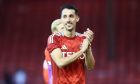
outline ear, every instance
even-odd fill
[[[77,16],[76,21],[79,22],[80,18],[81,17]]]

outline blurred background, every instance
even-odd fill
[[[11,78],[15,77],[15,75],[20,69],[23,81],[24,80],[27,81],[26,84],[44,84],[42,73],[43,62],[44,58],[44,50],[46,46],[47,38],[51,33],[50,26],[52,21],[60,17],[59,7],[65,3],[71,3],[75,5],[79,10],[80,21],[77,26],[77,31],[83,33],[81,32],[85,31],[87,27],[94,31],[95,35],[94,41],[93,41],[92,45],[94,56],[96,60],[96,65],[93,71],[87,71],[87,84],[140,84],[140,39],[139,35],[140,27],[140,0],[0,0],[0,84],[13,84],[9,82]]]

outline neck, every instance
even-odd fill
[[[74,37],[75,35],[75,30],[70,31],[66,30],[65,29],[64,35],[67,37]]]

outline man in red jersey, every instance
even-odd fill
[[[93,69],[95,64],[95,61],[93,56],[92,51],[90,44],[91,41],[92,43],[93,37],[93,33],[91,30],[87,29],[87,31],[83,34],[77,34],[76,31],[76,24],[79,20],[78,11],[74,6],[70,5],[65,5],[62,7],[61,14],[61,19],[63,23],[65,28],[64,27],[63,33],[58,33],[51,35],[49,39],[51,40],[47,48],[51,56],[52,67],[53,77],[53,84],[85,84],[85,67],[89,70]],[[84,54],[86,55],[83,55]]]
[[[49,53],[46,47],[44,54],[45,52],[45,59],[43,63],[43,76],[45,83],[46,84],[52,84],[52,77],[53,79],[52,75],[52,71],[51,58]],[[57,19],[53,21],[51,25],[51,30],[53,34],[59,32],[63,31],[64,27],[62,23],[61,19]],[[48,39],[48,44],[50,41],[48,37]]]

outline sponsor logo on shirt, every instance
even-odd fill
[[[61,49],[66,49],[68,48],[64,45],[62,45]]]
[[[62,52],[62,56],[65,57],[71,56],[71,55],[75,53],[76,52]],[[62,45],[61,49],[64,50],[69,49],[65,46],[67,45]],[[83,55],[78,58],[80,59],[84,59],[85,58],[85,54],[83,54]]]
[[[75,53],[76,52],[62,52],[62,55],[63,57],[67,57]],[[85,54],[83,54],[83,55],[78,58],[80,59],[85,59]]]

